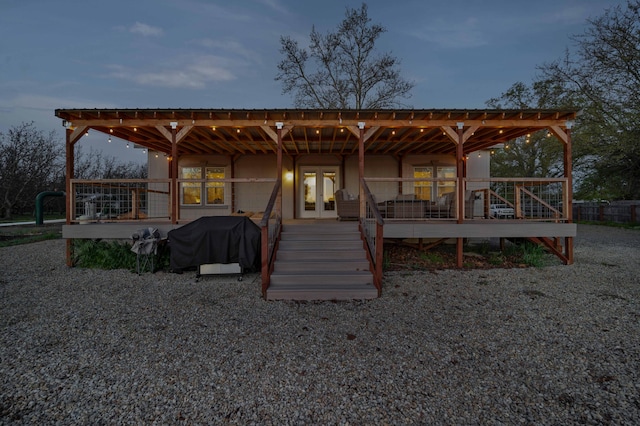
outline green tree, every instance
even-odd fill
[[[563,95],[577,100],[582,109],[576,125],[579,141],[576,146],[584,163],[576,192],[576,198],[635,199],[640,199],[640,71],[640,0],[628,0],[626,7],[618,6],[609,9],[600,17],[590,20],[587,30],[582,34],[573,37],[575,52],[567,51],[563,58],[540,67],[542,78],[554,81],[562,90]]]
[[[62,166],[60,155],[62,151],[60,144],[52,130],[48,135],[35,128],[34,124],[31,122],[10,128],[7,135],[0,133],[0,209],[3,218],[8,219],[15,213],[20,213],[28,209],[32,209],[36,195],[41,191],[54,189],[50,187],[62,173]]]
[[[282,82],[284,94],[294,93],[294,106],[299,107],[334,109],[374,109],[387,108],[401,105],[400,99],[409,97],[414,84],[402,78],[398,69],[399,61],[389,53],[377,53],[375,46],[377,40],[386,30],[382,25],[372,23],[367,13],[367,5],[363,3],[359,10],[347,8],[344,20],[340,23],[335,31],[321,34],[313,27],[310,36],[309,49],[301,48],[295,40],[288,36],[282,36],[280,52],[285,56],[278,65],[278,73],[275,79]]]
[[[555,177],[563,175],[563,145],[546,131],[538,131],[511,141],[504,145],[503,149],[494,150],[491,162],[491,175],[498,177]],[[557,94],[558,88],[552,81],[546,80],[536,81],[530,86],[518,81],[498,98],[493,98],[486,102],[488,108],[529,109],[572,108],[570,101]]]

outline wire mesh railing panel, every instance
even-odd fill
[[[170,219],[170,182],[166,180],[101,180],[97,181],[85,180],[71,180],[71,192],[73,196],[71,203],[71,220],[79,222],[103,222],[123,220]]]
[[[474,195],[474,202],[480,205],[481,209],[476,209],[476,215],[487,218],[502,219],[512,219],[512,218],[547,221],[554,220],[565,220],[569,217],[565,207],[567,203],[567,179],[563,178],[553,179],[529,178],[492,178],[488,179],[466,179],[467,192],[472,191]]]

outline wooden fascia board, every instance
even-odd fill
[[[375,127],[392,127],[399,128],[403,127],[412,128],[455,127],[458,122],[463,121],[466,126],[495,127],[523,127],[542,128],[554,126],[565,127],[567,118],[540,119],[534,118],[474,119],[463,119],[465,120],[446,118],[448,119],[423,119],[403,120],[381,119],[375,120]],[[171,122],[176,122],[178,127],[194,126],[217,127],[264,127],[264,120],[241,119],[237,120],[225,119],[181,119],[175,120],[167,119],[115,118],[113,119],[78,119],[72,121],[75,126],[83,126],[94,127],[98,126],[115,127],[144,127],[167,126]],[[321,120],[302,119],[298,120],[283,120],[284,127],[344,127],[353,132],[358,130],[358,124],[363,120],[344,120],[340,123],[334,120]]]

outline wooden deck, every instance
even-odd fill
[[[478,219],[468,220],[461,224],[451,221],[398,221],[386,220],[384,227],[384,238],[502,238],[551,237],[575,237],[577,232],[577,225],[573,223],[560,223],[520,220],[493,220]],[[164,239],[170,230],[180,227],[184,224],[172,224],[165,222],[139,221],[133,222],[95,223],[68,225],[63,225],[62,231],[64,239],[130,239],[132,234],[141,228],[150,227],[157,228]],[[330,220],[287,220],[284,224],[307,223],[333,225],[336,221]]]
[[[378,297],[379,293],[374,283],[373,270],[358,228],[358,222],[338,222],[334,220],[288,220],[283,223],[281,238],[265,298],[269,300],[340,300],[369,299]],[[577,234],[577,225],[573,223],[561,223],[521,220],[499,220],[475,219],[460,224],[453,221],[434,220],[430,221],[386,220],[383,230],[384,239],[458,239],[458,245],[464,238],[528,238],[547,247],[567,263],[572,263],[572,240]],[[164,239],[168,232],[184,225],[161,222],[139,221],[132,222],[78,224],[63,226],[63,239],[109,239],[129,240],[136,231],[146,227],[157,228]],[[558,240],[565,239],[568,250],[563,254]]]
[[[577,232],[577,225],[573,223],[559,223],[521,220],[517,219],[513,220],[504,219],[498,220],[478,219],[474,220],[468,220],[461,224],[451,221],[386,221],[384,227],[384,238],[516,238],[539,237],[575,237]]]

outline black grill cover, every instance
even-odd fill
[[[203,264],[220,263],[224,264],[233,263],[239,263],[240,267],[247,270],[254,269],[259,270],[261,262],[260,251],[261,230],[252,220],[243,216],[213,216],[200,218],[181,227],[168,232],[168,241],[170,249],[170,267],[172,271],[179,272],[185,269]]]

